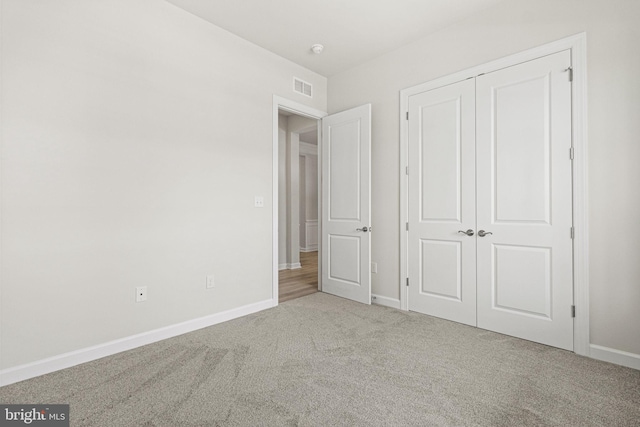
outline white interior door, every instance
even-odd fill
[[[409,309],[568,350],[573,350],[573,299],[571,115],[570,51],[565,51],[412,96],[409,100],[409,227],[408,235]]]
[[[477,77],[477,229],[493,233],[484,237],[478,237],[477,269],[478,279],[478,326],[487,329],[566,349],[573,350],[573,323],[571,308],[573,302],[572,243],[571,124],[571,84],[567,70],[571,65],[569,51],[565,51]]]
[[[411,310],[475,326],[476,322],[476,278],[475,265],[476,249],[475,238],[460,231],[475,230],[475,88],[473,80],[466,80],[458,83],[418,94],[409,98],[409,225],[408,249],[410,286],[409,291],[409,301]]]
[[[371,303],[370,242],[370,157],[371,135],[371,104],[362,106],[322,118],[322,291],[367,304]]]

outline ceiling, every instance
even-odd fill
[[[505,0],[165,0],[179,7],[251,42],[307,68],[327,77],[358,65],[436,31]],[[312,53],[310,47],[316,43],[324,44],[324,52],[319,55]]]

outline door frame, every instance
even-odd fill
[[[318,249],[319,253],[318,260],[318,289],[321,290],[321,271],[322,261],[321,257],[322,243],[320,238],[322,230],[320,221],[322,212],[321,173],[321,152],[322,148],[321,127],[320,120],[329,114],[325,112],[279,96],[273,95],[273,125],[272,154],[272,307],[278,306],[279,282],[279,233],[278,223],[279,217],[278,207],[279,205],[278,183],[279,177],[279,139],[278,116],[280,110],[319,121],[318,126],[318,217],[319,221],[318,230],[319,235],[318,242]]]
[[[587,90],[586,33],[583,32],[572,36],[445,76],[408,88],[400,90],[400,225],[400,295],[401,309],[408,312],[408,233],[405,228],[408,221],[408,126],[407,115],[410,96],[490,72],[570,49],[573,75],[572,98],[572,143],[574,154],[572,169],[573,224],[575,231],[573,243],[573,295],[576,314],[574,321],[574,353],[586,356],[590,356],[589,329],[589,272],[588,268],[589,244],[588,226],[587,125]]]

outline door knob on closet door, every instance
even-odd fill
[[[474,231],[471,229],[469,229],[465,231],[459,230],[458,233],[462,233],[467,235],[468,236],[472,236],[474,235]]]
[[[361,228],[357,228],[356,231],[368,232],[369,230],[369,228],[365,226],[366,227]]]
[[[483,230],[479,230],[478,232],[478,236],[483,237],[487,235],[494,234],[491,232],[487,232]]]

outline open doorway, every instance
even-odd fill
[[[318,291],[318,267],[319,263],[318,250],[319,231],[318,222],[319,218],[318,165],[318,120],[302,116],[280,108],[278,114],[278,281],[278,303],[301,297]]]
[[[282,163],[290,175],[300,168],[300,134],[313,131],[313,127],[300,126],[296,131],[292,131],[292,124],[303,118],[312,119],[318,127],[317,161],[318,181],[318,290],[366,304],[371,304],[371,162],[371,104],[366,104],[329,115],[323,112],[274,95],[273,104],[273,253],[273,285],[272,300],[274,306],[278,305],[280,255],[284,253],[286,267],[296,267],[296,254],[299,262],[300,251],[291,250],[300,242],[299,208],[295,208],[297,202],[291,198],[299,197],[299,182],[284,180],[284,192],[289,184],[290,198],[280,201],[279,192],[275,187],[279,181]],[[279,211],[289,209],[290,216],[285,219],[279,216]],[[278,124],[282,116],[287,117],[286,130]],[[279,236],[280,220],[287,234]],[[280,239],[284,242],[284,251],[280,251]],[[283,151],[281,142],[283,134],[285,143]],[[286,259],[287,249],[291,258]],[[286,143],[287,134],[291,139]]]

